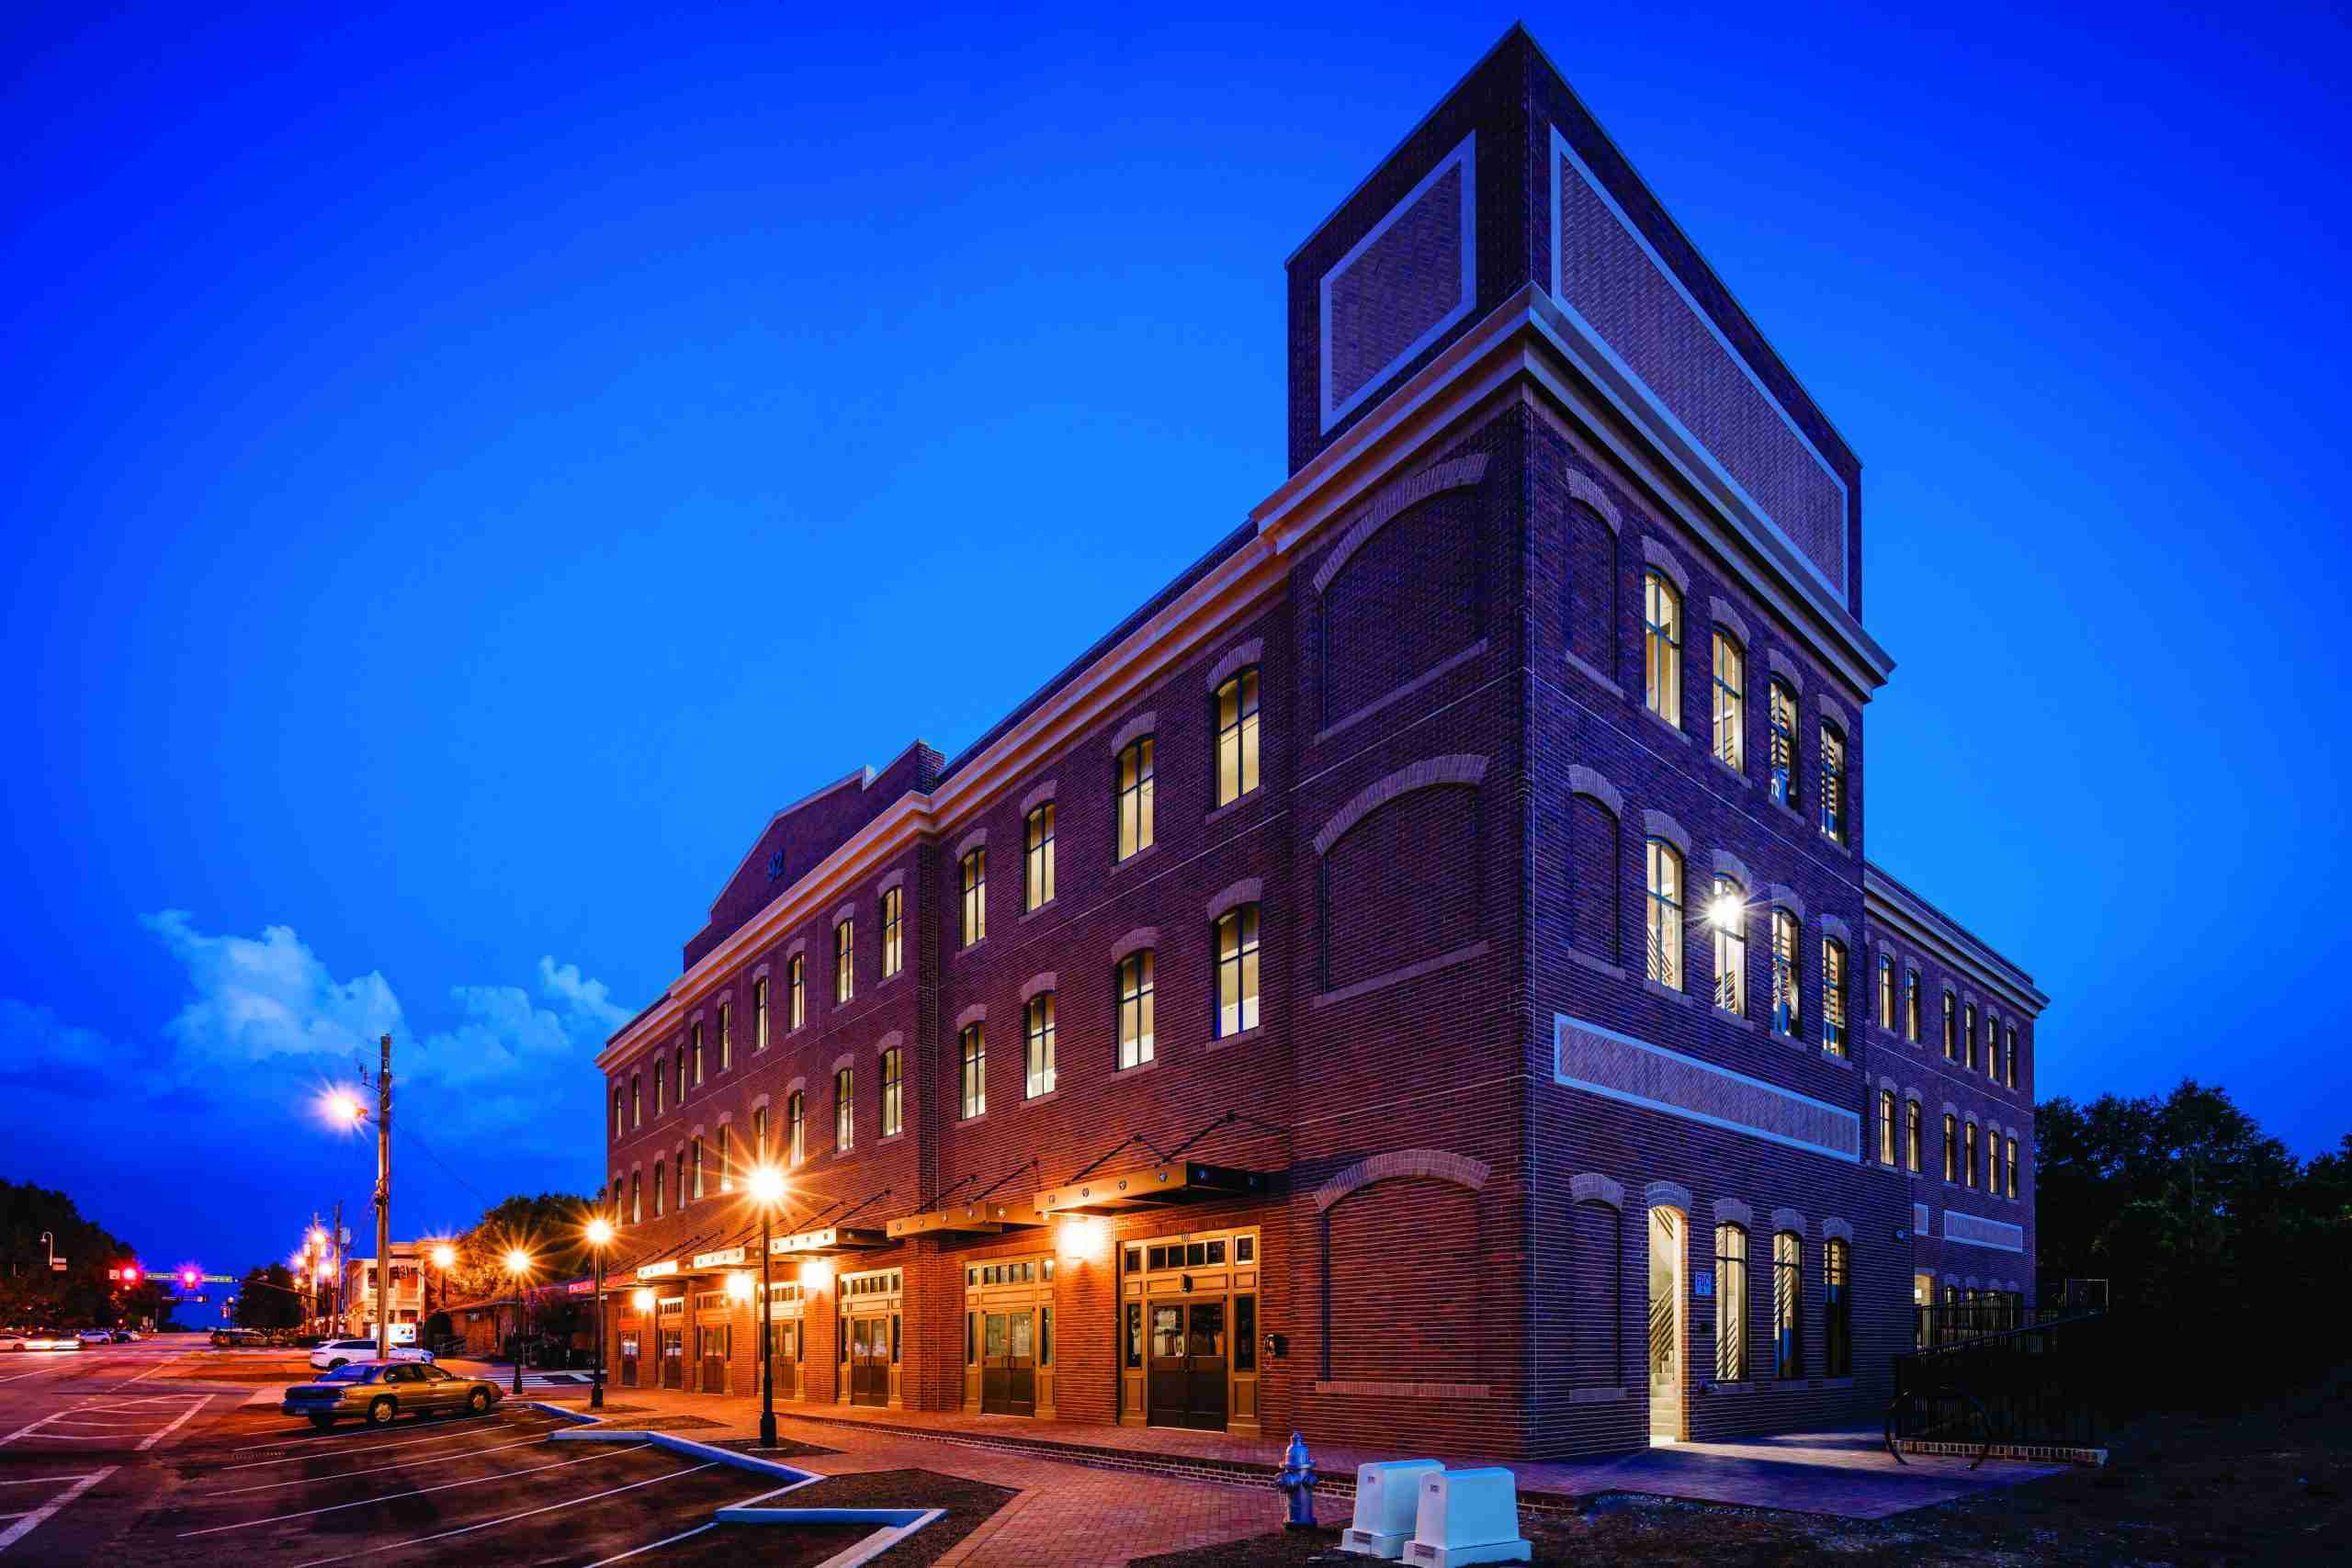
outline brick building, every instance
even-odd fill
[[[777,812],[721,888],[675,982],[602,1053],[608,1196],[620,1218],[610,1351],[618,1381],[752,1393],[758,1231],[743,1173],[763,1157],[789,1169],[770,1248],[780,1398],[1208,1427],[1537,1456],[1850,1421],[1882,1411],[1918,1293],[2022,1288],[2031,1274],[2033,986],[2026,976],[1865,859],[1866,707],[1892,664],[1861,624],[1860,461],[1524,32],[1514,28],[1289,260],[1290,476],[1235,530],[955,759],[919,743]]]

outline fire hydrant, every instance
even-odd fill
[[[1284,1457],[1284,1462],[1273,1483],[1277,1490],[1286,1494],[1288,1513],[1284,1528],[1291,1529],[1311,1529],[1317,1527],[1313,1507],[1312,1493],[1319,1479],[1309,1452],[1301,1434],[1294,1432]]]

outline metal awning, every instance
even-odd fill
[[[885,1229],[891,1241],[934,1235],[993,1235],[1011,1229],[1036,1227],[1045,1224],[1045,1216],[1038,1213],[1034,1203],[1012,1200],[1001,1201],[984,1201],[955,1205],[889,1220]]]
[[[884,1248],[893,1244],[882,1230],[862,1226],[833,1226],[771,1239],[770,1253],[780,1256],[825,1257]]]
[[[1034,1195],[1034,1209],[1041,1218],[1055,1213],[1103,1213],[1190,1202],[1265,1196],[1270,1184],[1264,1173],[1191,1162],[1166,1162],[1102,1173]]]

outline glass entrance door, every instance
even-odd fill
[[[889,1318],[877,1315],[850,1318],[851,1404],[879,1406],[888,1404],[889,1393]]]
[[[1653,1441],[1676,1441],[1682,1436],[1682,1245],[1679,1211],[1659,1206],[1649,1211],[1649,1271],[1647,1353],[1650,1434]]]
[[[982,1314],[981,1406],[983,1413],[1028,1416],[1035,1414],[1036,1372],[1035,1314],[1030,1310]]]
[[[1152,1425],[1224,1431],[1227,1427],[1227,1375],[1229,1353],[1226,1299],[1155,1303],[1151,1306],[1148,1377],[1148,1421]]]
[[[662,1329],[660,1336],[661,1363],[661,1387],[681,1391],[684,1387],[684,1331],[679,1328]]]

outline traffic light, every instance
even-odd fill
[[[179,1277],[182,1287],[188,1290],[193,1290],[198,1282],[199,1277],[198,1271],[192,1268],[182,1269]]]
[[[122,1282],[127,1285],[136,1285],[141,1278],[141,1271],[136,1264],[124,1266],[121,1271]]]

